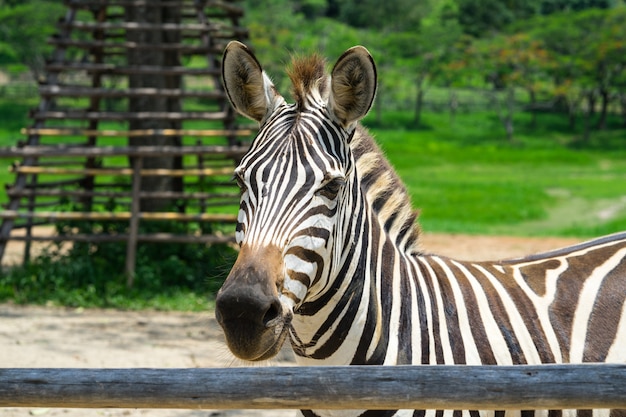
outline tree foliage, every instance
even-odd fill
[[[507,1],[495,0],[456,0],[458,8],[458,20],[463,28],[464,32],[472,36],[479,37],[489,36],[505,29],[508,25],[537,16],[543,16],[566,11],[580,11],[590,9],[606,9],[614,7],[620,4],[620,0],[511,0]]]
[[[27,66],[36,78],[41,74],[46,57],[50,50],[46,42],[47,38],[54,33],[55,29],[54,25],[56,17],[61,16],[64,10],[63,5],[58,2],[39,0],[16,1],[12,0],[1,0],[0,5],[0,63],[20,63]]]
[[[595,111],[599,112],[598,128],[605,126],[606,115],[612,105],[620,108],[626,125],[626,81],[624,57],[626,10],[624,0],[432,0],[418,2],[403,0],[389,0],[383,3],[372,0],[245,0],[241,4],[246,11],[242,25],[250,29],[250,43],[262,60],[265,68],[284,95],[290,88],[283,71],[294,53],[302,54],[317,51],[334,60],[346,49],[356,44],[365,45],[374,55],[381,74],[376,109],[398,107],[414,109],[414,124],[419,125],[424,100],[432,86],[479,88],[497,95],[509,89],[513,92],[526,91],[530,110],[543,103],[552,103],[557,110],[564,110],[573,125],[580,114],[588,121]],[[0,63],[22,63],[36,75],[40,73],[48,47],[45,40],[54,30],[55,19],[63,14],[63,6],[53,0],[0,0]],[[450,109],[454,107],[454,92],[451,92]],[[510,95],[519,100],[519,93]]]
[[[516,0],[504,2],[500,0],[457,0],[458,6],[458,20],[465,33],[476,37],[487,36],[502,29],[516,20],[525,19],[531,17],[537,13],[539,6],[539,1],[535,0]]]
[[[618,0],[514,0],[505,2],[493,0],[431,0],[417,4],[403,0],[392,0],[388,2],[320,0],[271,0],[260,5],[259,0],[248,0],[246,7],[248,24],[252,31],[252,43],[283,92],[289,87],[281,74],[292,52],[320,51],[333,59],[354,44],[365,44],[374,55],[381,73],[377,106],[412,106],[414,110],[414,124],[418,126],[425,96],[431,85],[484,88],[494,97],[507,91],[511,100],[516,99],[515,91],[526,91],[531,111],[539,106],[538,101],[550,100],[556,105],[560,103],[573,120],[580,111],[585,100],[592,101],[587,107],[595,108],[595,100],[602,103],[601,114],[610,100],[620,100],[623,95],[617,90],[623,81],[623,65],[621,49],[624,31],[619,26],[625,6]],[[501,100],[491,99],[496,109],[506,108]]]

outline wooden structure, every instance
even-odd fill
[[[245,41],[248,33],[239,23],[243,15],[242,7],[226,0],[64,0],[68,10],[58,23],[58,34],[49,40],[55,50],[46,66],[46,79],[40,81],[40,105],[30,113],[34,124],[22,131],[26,138],[14,147],[0,150],[0,157],[19,159],[10,168],[16,175],[14,184],[7,187],[9,202],[0,215],[0,259],[9,240],[25,240],[24,261],[27,261],[32,241],[127,241],[127,273],[133,275],[137,242],[228,242],[233,236],[214,233],[204,235],[152,233],[140,233],[140,222],[171,220],[206,224],[235,222],[237,194],[230,181],[234,164],[246,150],[246,140],[253,131],[237,125],[236,116],[228,103],[220,81],[221,54],[227,42],[233,39]],[[77,232],[75,227],[68,227],[56,235],[36,235],[33,226],[62,221],[94,222],[93,228]],[[119,221],[128,223],[124,233],[102,234],[97,222]],[[17,229],[26,229],[24,234],[11,233]]]
[[[0,369],[0,407],[129,408],[238,409],[463,409],[477,410],[585,409],[600,408],[626,409],[626,364],[568,364],[560,365],[471,366],[460,365],[408,366],[351,366],[164,369],[32,369],[16,368]]]

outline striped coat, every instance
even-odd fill
[[[419,231],[406,189],[369,134],[357,123],[368,111],[375,95],[376,67],[366,48],[356,47],[345,52],[327,77],[323,60],[316,56],[295,61],[290,69],[295,103],[290,104],[279,94],[253,54],[243,44],[231,43],[225,51],[222,77],[231,102],[239,112],[261,123],[259,132],[234,174],[242,192],[236,238],[242,250],[216,299],[216,316],[232,352],[241,359],[256,361],[271,358],[289,338],[298,362],[307,365],[381,364],[526,364],[582,362],[626,362],[626,233],[616,234],[561,250],[520,259],[491,262],[464,262],[424,253],[419,246]],[[322,410],[301,410],[304,416],[376,416],[441,414],[427,410],[341,411]],[[593,410],[594,415],[626,415],[624,410]]]

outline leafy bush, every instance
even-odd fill
[[[126,244],[118,242],[94,243],[74,242],[69,249],[59,245],[51,245],[38,257],[24,266],[8,269],[0,278],[0,300],[12,300],[18,303],[50,303],[68,306],[194,310],[205,309],[224,279],[236,256],[236,252],[227,245],[138,243],[134,285],[131,289],[126,286],[125,266]],[[157,226],[160,232],[177,233],[193,232],[197,225],[171,223],[144,226],[141,233],[148,233]],[[98,226],[108,233],[120,232],[126,224],[109,222]],[[68,227],[83,229],[88,225],[74,222],[58,225],[59,232],[64,233]]]

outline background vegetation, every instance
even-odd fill
[[[322,52],[332,63],[344,50],[358,43],[368,47],[379,67],[379,91],[373,112],[364,120],[409,188],[416,208],[420,208],[422,228],[428,232],[590,237],[626,229],[626,30],[626,7],[623,0],[423,0],[389,0],[383,3],[373,0],[245,0],[246,17],[243,24],[251,30],[251,45],[284,95],[290,90],[283,71],[294,53]],[[69,251],[52,245],[47,256],[40,257],[27,266],[4,271],[0,280],[0,299],[100,306],[200,309],[206,307],[206,299],[219,285],[235,255],[229,248],[181,245],[167,248],[145,245],[139,260],[137,289],[133,293],[123,287],[123,247],[103,245],[96,253],[78,245]],[[27,111],[38,103],[35,81],[41,74],[48,48],[44,40],[55,31],[54,22],[65,10],[58,2],[41,0],[17,1],[0,0],[0,71],[5,80],[0,86],[0,145],[15,145],[20,127],[28,126]],[[13,178],[1,169],[0,182],[11,182]]]

